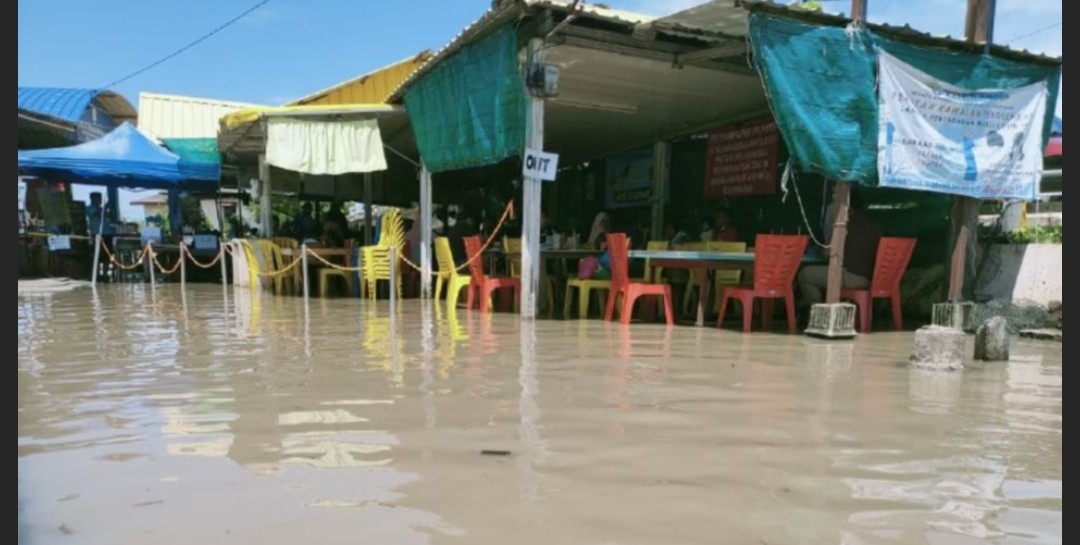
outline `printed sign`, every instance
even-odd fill
[[[557,172],[559,158],[558,154],[550,153],[526,148],[523,160],[523,173],[524,177],[538,179],[545,181],[555,181]]]
[[[880,185],[981,198],[1032,200],[1036,198],[1043,165],[1042,135],[1048,90],[1045,82],[1012,89],[962,89],[940,81],[883,52],[879,56],[879,103],[878,166]]]
[[[774,195],[777,190],[780,134],[775,121],[769,118],[749,122],[710,132],[706,154],[705,183],[705,198],[712,199],[753,195]]]
[[[49,251],[66,251],[71,250],[71,240],[70,236],[64,235],[49,235],[47,238],[47,242]]]
[[[652,147],[646,147],[632,152],[609,158],[606,162],[606,178],[607,208],[612,209],[638,207],[647,205],[652,201],[653,153]]]

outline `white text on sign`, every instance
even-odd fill
[[[550,153],[526,148],[523,160],[523,175],[527,178],[539,179],[545,181],[555,181],[557,172],[559,158],[558,154]]]

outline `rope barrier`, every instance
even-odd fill
[[[143,265],[144,260],[148,251],[149,245],[142,248],[136,260],[130,265],[124,263],[118,259],[116,257],[104,242],[104,239],[101,239],[100,245],[109,261],[114,265],[122,270],[128,271],[133,270]]]
[[[59,234],[36,232],[26,232],[22,235],[33,237],[46,238],[50,237],[57,236],[67,237],[73,240],[92,240],[93,237],[81,235],[65,234]]]
[[[461,265],[455,268],[455,272],[462,272],[474,262],[478,259],[482,258],[484,254],[491,246],[507,220],[511,218],[513,214],[513,201],[510,201],[507,205],[502,216],[491,233],[488,238],[481,247],[480,251],[467,260]],[[402,255],[401,259],[405,264],[418,271],[421,271],[421,267]],[[432,270],[432,276],[437,276],[442,271]]]
[[[195,258],[186,247],[186,245],[181,245],[181,253],[187,256],[188,259],[197,267],[203,269],[209,269],[215,266],[223,257],[226,252],[227,245],[223,244],[220,244],[220,250],[209,263],[202,263]]]

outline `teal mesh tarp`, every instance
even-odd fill
[[[180,157],[180,163],[182,167],[204,171],[220,171],[221,157],[216,138],[172,138],[170,139],[161,139],[164,146]]]
[[[490,165],[522,153],[525,133],[525,102],[523,84],[519,71],[517,38],[512,26],[507,25],[486,38],[466,46],[440,63],[407,90],[404,101],[422,159],[430,171],[439,172]]]
[[[791,155],[802,170],[817,173],[836,180],[872,184],[876,183],[877,169],[878,112],[876,82],[877,48],[881,48],[905,62],[943,81],[965,88],[1014,88],[1048,80],[1050,89],[1045,130],[1049,134],[1060,85],[1061,67],[1030,64],[983,55],[961,54],[942,49],[918,47],[888,39],[865,30],[850,35],[841,27],[816,25],[754,12],[750,17],[750,38],[755,64],[765,84],[771,106]]]

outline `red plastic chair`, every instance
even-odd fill
[[[611,262],[611,287],[609,291],[605,315],[605,321],[612,321],[616,302],[620,295],[623,299],[623,303],[620,313],[620,322],[625,325],[630,323],[633,307],[637,299],[643,296],[663,297],[665,320],[668,326],[674,326],[672,306],[672,293],[670,285],[635,282],[630,280],[628,262],[629,242],[625,234],[619,233],[607,234],[607,248]]]
[[[479,305],[481,313],[486,313],[489,301],[494,293],[499,290],[512,289],[515,302],[519,300],[521,288],[520,278],[501,278],[489,277],[484,273],[482,259],[478,256],[482,250],[482,243],[479,237],[464,237],[464,241],[472,282],[468,291],[466,303],[467,308],[473,308],[475,297],[479,295]]]
[[[754,250],[753,288],[728,287],[724,291],[717,326],[722,326],[730,299],[736,299],[741,302],[743,313],[743,331],[747,333],[751,331],[754,301],[762,298],[762,327],[767,330],[771,328],[774,299],[783,299],[786,307],[789,334],[796,332],[794,289],[793,285],[801,264],[808,242],[808,236],[776,235],[757,235]]]
[[[913,238],[882,237],[879,242],[870,290],[841,290],[841,298],[854,301],[858,308],[858,326],[860,332],[869,332],[871,328],[874,299],[889,299],[891,303],[894,330],[898,331],[903,329],[900,285],[913,253],[917,240]]]

